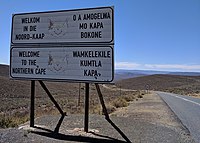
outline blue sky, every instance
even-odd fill
[[[10,52],[11,23],[12,15],[16,13],[35,12],[46,11],[65,10],[96,7],[109,6],[114,6],[115,12],[114,18],[115,40],[114,53],[115,59],[115,67],[118,69],[135,69],[175,71],[191,71],[200,72],[200,0],[108,0],[98,0],[100,1],[90,0],[39,0],[30,1],[24,0],[1,0],[0,11],[1,22],[0,23],[0,64],[9,64]]]

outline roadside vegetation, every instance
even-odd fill
[[[26,95],[16,97],[13,94],[11,98],[3,99],[9,104],[1,104],[0,121],[0,128],[4,128],[15,127],[28,121],[29,121],[29,112],[30,98],[27,98]],[[83,83],[79,87],[77,83],[72,83],[76,85],[74,85],[69,88],[67,93],[64,91],[58,88],[55,91],[55,87],[51,85],[49,89],[56,100],[64,112],[68,114],[84,114],[84,98],[85,88]],[[137,100],[143,97],[144,92],[140,91],[120,91],[115,86],[115,90],[111,90],[113,86],[112,84],[111,89],[102,87],[101,85],[101,89],[107,109],[109,114],[115,111],[119,108],[128,106],[130,101]],[[44,92],[40,92],[42,91],[37,84],[37,88],[35,102],[35,117],[51,114],[49,115],[56,115],[60,113],[58,111],[48,97]],[[97,114],[102,115],[102,108],[94,85],[90,83],[90,114]],[[63,87],[62,82],[60,87]],[[47,87],[48,85],[50,83],[47,83]]]

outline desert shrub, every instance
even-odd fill
[[[116,99],[115,99],[111,102],[111,106],[112,105],[117,108],[123,107],[127,107],[128,105],[127,101],[123,98],[121,97]]]
[[[21,124],[27,122],[29,119],[29,114],[25,111],[26,112],[21,112],[17,111],[17,112],[10,114],[12,115],[6,114],[0,115],[0,128],[3,128],[16,127]]]
[[[100,116],[101,112],[101,108],[100,105],[90,105],[90,109],[89,110],[91,114],[99,114]],[[83,107],[83,109],[84,109],[84,108]],[[84,113],[84,112],[83,111],[83,113]]]
[[[116,111],[116,109],[113,105],[109,104],[107,106],[106,104],[107,113],[109,114],[115,111]]]
[[[0,119],[0,128],[4,128],[15,127],[17,126],[17,122],[16,124],[12,119],[12,118],[4,116],[1,116]]]
[[[92,106],[90,109],[90,111],[91,113],[96,114],[103,115],[104,113],[103,114],[102,107],[99,105],[95,105],[97,106]],[[110,104],[106,104],[107,113],[109,114],[115,111],[116,111],[116,108],[112,105]]]
[[[126,95],[122,97],[128,102],[133,101],[135,99],[134,95]]]
[[[141,95],[136,96],[139,98],[143,98],[143,96]]]

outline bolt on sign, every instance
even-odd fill
[[[35,48],[13,47],[11,49],[11,55],[10,76],[13,78],[35,79],[39,80],[44,79],[64,80],[79,81],[108,82],[111,82],[113,79],[113,69],[114,71],[113,64],[113,48],[109,46],[101,46],[97,47],[93,46],[88,46],[84,47],[55,47]]]
[[[49,80],[68,81],[105,83],[113,81],[114,75],[114,58],[113,54],[114,42],[114,7],[101,7],[99,8],[82,9],[44,12],[14,14],[12,18],[12,24],[10,58],[10,77],[14,79],[44,80]]]
[[[14,14],[12,18],[12,32],[11,43],[12,45],[17,44],[52,44],[65,43],[69,44],[69,43],[73,44],[86,43],[101,43],[114,44],[114,16],[114,7],[102,7],[100,8],[79,9],[73,10],[69,10],[46,12],[25,13],[21,14]]]

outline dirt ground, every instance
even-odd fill
[[[176,128],[183,126],[178,122],[178,120],[174,114],[172,112],[166,105],[159,96],[158,96],[153,93],[149,94],[148,94],[143,97],[144,99],[136,101],[136,100],[131,103],[130,106],[121,108],[115,112],[111,114],[111,116],[115,116],[120,117],[120,116],[125,117],[129,117],[131,116],[135,118],[133,119],[143,120],[152,123],[156,124],[160,124],[164,126]]]

